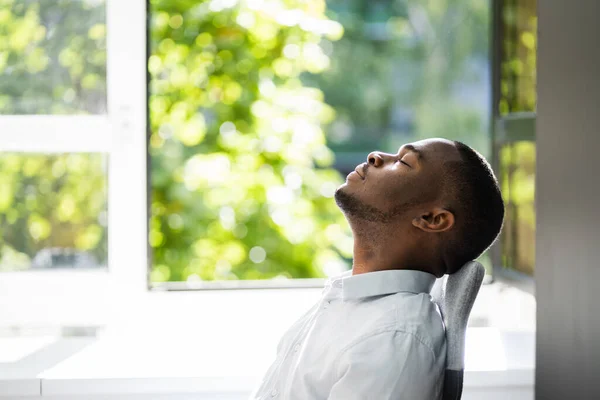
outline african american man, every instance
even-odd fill
[[[442,139],[429,139],[402,146],[395,155],[376,151],[369,154],[366,162],[357,166],[335,193],[336,202],[348,221],[354,237],[352,270],[328,280],[320,301],[289,329],[278,345],[276,359],[251,399],[320,400],[434,400],[440,398],[445,370],[446,346],[444,328],[440,314],[429,293],[437,277],[456,272],[466,263],[480,256],[496,239],[501,229],[504,213],[504,206],[497,181],[489,165],[481,155],[463,143]]]

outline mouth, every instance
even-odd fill
[[[359,165],[355,168],[355,172],[364,180],[366,175],[366,163],[364,163]]]

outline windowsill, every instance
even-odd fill
[[[246,399],[270,363],[279,337],[298,315],[319,297],[321,289],[296,289],[292,290],[248,291],[227,292],[227,296],[217,292],[152,293],[144,300],[111,321],[99,337],[43,338],[0,338],[0,349],[11,349],[11,353],[0,359],[0,398],[20,396],[75,396],[70,398],[85,398],[93,394],[103,395],[136,394],[147,396],[186,394],[209,399],[221,395],[233,399]],[[531,296],[517,289],[496,283],[483,286],[473,311],[466,346],[465,399],[472,393],[513,389],[532,394],[521,398],[533,398],[535,336],[533,327],[535,302]]]

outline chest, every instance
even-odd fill
[[[319,365],[324,368],[328,368],[333,365],[341,352],[349,346],[364,337],[373,335],[374,332],[388,328],[397,322],[394,307],[383,307],[379,304],[345,302],[335,299],[333,300],[322,300],[315,308],[296,323],[284,336],[281,343],[279,356],[302,367]]]

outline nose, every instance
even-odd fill
[[[380,152],[374,151],[376,152],[371,152],[368,156],[368,161],[369,165],[371,165],[375,167],[379,167],[383,165],[384,164],[384,160]]]

